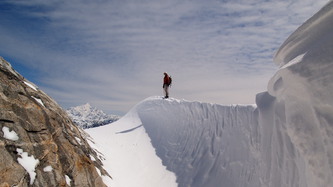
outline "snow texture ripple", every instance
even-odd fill
[[[257,114],[255,107],[251,106],[226,106],[196,102],[181,101],[174,99],[164,100],[152,97],[146,100],[137,107],[138,114],[147,132],[150,137],[158,155],[169,170],[175,173],[177,177],[177,183],[181,186],[201,187],[202,186],[260,186],[258,172],[260,163],[257,157],[259,150]]]

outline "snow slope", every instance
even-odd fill
[[[189,186],[194,187],[198,186],[213,187],[219,186],[234,187],[282,187],[324,187],[333,186],[333,69],[333,1],[330,1],[327,5],[292,34],[279,49],[274,59],[276,63],[281,67],[269,82],[267,92],[257,94],[256,99],[257,106],[228,106],[172,99],[163,100],[159,97],[151,97],[136,105],[127,115],[117,122],[110,125],[86,131],[94,138],[96,145],[105,155],[105,163],[110,169],[113,180],[109,183],[115,186]]]
[[[161,159],[157,156],[145,129],[142,124],[135,108],[132,109],[132,110],[119,120],[111,124],[95,128],[85,129],[93,139],[88,138],[91,146],[102,153],[101,157],[105,158],[104,162],[105,168],[109,168],[108,172],[109,172],[113,179],[104,181],[108,186],[123,187],[154,187],[158,186],[163,187],[169,187],[176,186],[176,178],[174,174],[166,169],[166,167],[162,165]]]

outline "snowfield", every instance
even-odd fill
[[[119,120],[109,125],[84,130],[93,137],[92,146],[101,151],[106,160],[104,162],[106,168],[114,180],[103,181],[110,186],[132,187],[145,186],[145,187],[154,186],[169,187],[176,186],[176,175],[167,170],[165,166],[163,166],[162,161],[156,154],[151,142],[151,140],[145,130],[135,108],[132,109],[132,110]]]
[[[94,144],[105,156],[104,164],[114,179],[107,181],[109,186],[144,187],[166,186],[195,187],[214,187],[218,186],[227,187],[324,187],[333,186],[333,50],[333,1],[330,1],[326,6],[294,32],[284,43],[278,51],[273,61],[281,67],[269,82],[267,91],[256,95],[256,106],[227,106],[173,99],[163,99],[157,96],[148,98],[135,106],[128,114],[118,121],[109,125],[93,129],[85,130],[92,136]]]

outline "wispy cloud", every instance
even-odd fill
[[[322,7],[328,0],[298,0],[290,1],[272,0],[237,0],[179,1],[175,0],[161,1],[142,0],[106,1],[46,1],[40,0],[18,1],[1,1],[0,24],[4,25],[0,30],[1,47],[0,54],[11,58],[17,64],[22,64],[37,70],[33,81],[58,101],[62,106],[67,107],[88,102],[94,104],[107,111],[125,112],[136,103],[145,97],[162,94],[161,81],[163,72],[167,71],[174,76],[175,82],[170,94],[174,97],[225,104],[236,103],[253,103],[256,93],[265,90],[268,80],[275,70],[272,60],[274,53],[290,33]]]

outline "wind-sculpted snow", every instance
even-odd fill
[[[164,100],[152,97],[146,100],[137,107],[138,114],[146,130],[152,141],[152,143],[167,169],[174,172],[177,176],[177,181],[180,186],[260,186],[259,176],[257,172],[259,168],[257,156],[259,139],[256,110],[253,106],[228,106],[214,105],[205,103],[181,101],[173,99]]]
[[[226,106],[196,102],[181,101],[174,99],[163,100],[157,97],[151,97],[139,104],[135,109],[155,148],[158,155],[169,170],[175,173],[180,187],[186,186],[197,187],[205,186],[209,187],[222,186],[234,187],[285,186],[308,186],[304,180],[304,162],[292,143],[284,125],[285,119],[283,107],[278,104],[274,104],[275,98],[266,93],[257,95],[258,108],[251,106]]]
[[[268,86],[268,90],[269,94],[275,97],[274,105],[279,105],[283,108],[285,121],[280,122],[272,121],[276,126],[280,124],[285,128],[290,138],[304,162],[305,174],[305,181],[308,186],[333,186],[333,96],[333,34],[333,1],[330,1],[326,6],[293,33],[284,43],[276,55],[275,62],[281,65],[282,67],[271,80]],[[275,113],[282,113],[279,109],[275,107]]]

